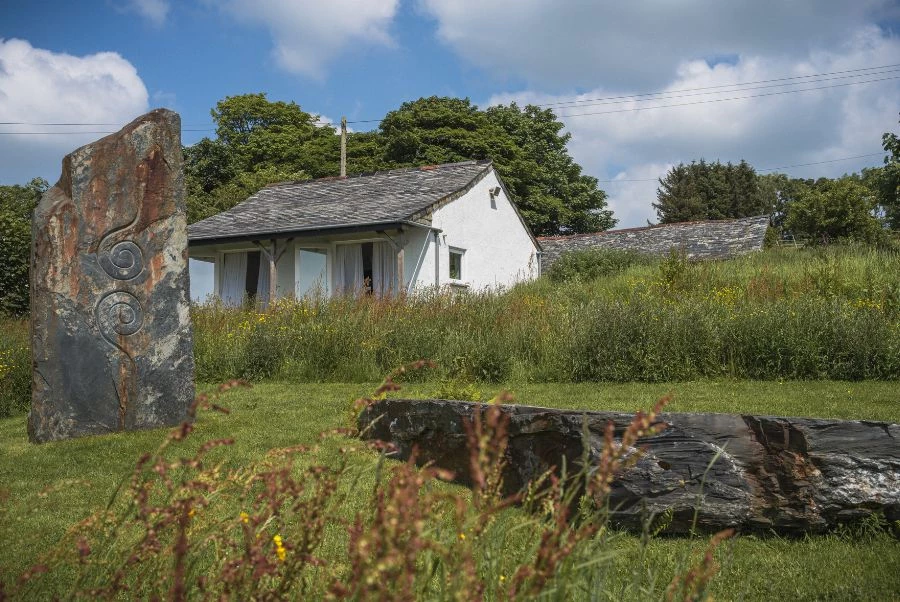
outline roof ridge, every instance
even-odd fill
[[[272,188],[293,185],[301,185],[319,182],[323,182],[354,179],[379,175],[391,175],[411,172],[414,171],[427,171],[473,165],[482,165],[487,166],[492,164],[492,159],[476,160],[469,160],[450,163],[406,167],[357,173],[344,176],[328,176],[306,180],[298,180],[278,182],[266,185],[264,188]]]
[[[680,222],[653,224],[645,226],[599,231],[598,232],[580,233],[565,235],[546,236],[538,237],[538,240],[557,240],[581,237],[586,237],[613,234],[642,231],[663,228],[696,225],[715,223],[730,223],[745,220],[751,220],[770,219],[770,215],[757,215],[738,218],[733,218],[702,220],[696,220]]]

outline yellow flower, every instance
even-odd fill
[[[276,553],[279,561],[284,561],[286,556],[286,549],[283,545],[283,541],[280,535],[277,534],[273,536],[273,541],[275,545]]]
[[[462,541],[464,541],[466,538],[465,534],[463,533],[459,533],[459,539]]]
[[[499,580],[501,583],[505,582],[506,578],[504,574],[503,576],[502,573],[499,577]]]
[[[242,511],[240,513],[240,519],[242,523],[247,524],[249,521],[249,516],[246,512]]]

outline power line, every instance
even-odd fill
[[[601,102],[573,101],[568,102],[581,102],[585,103],[560,108],[578,108],[595,106],[625,104],[629,102],[649,102],[693,97],[698,96],[709,96],[715,94],[723,94],[781,87],[815,83],[876,75],[880,75],[899,72],[900,69],[891,69],[873,73],[869,73],[850,76],[841,76],[829,78],[823,78],[815,81],[803,82],[784,83],[745,87],[731,90],[722,90],[714,92],[696,92],[684,94],[674,94],[669,92],[655,93],[659,96],[652,98],[640,98],[634,97],[630,100],[613,100]],[[866,83],[864,82],[850,82],[853,83]]]
[[[782,95],[841,87],[886,81],[900,79],[900,75],[895,77],[882,78],[857,82],[853,82],[793,90],[789,90],[742,96],[696,101],[685,103],[679,103],[646,107],[634,107],[605,111],[582,113],[574,113],[562,115],[558,115],[559,118],[588,116],[641,111],[664,108],[670,108],[729,101]]]
[[[816,78],[831,75],[837,75],[867,71],[878,71],[884,69],[892,69],[900,66],[900,64],[892,64],[875,67],[871,67],[806,75],[753,81],[731,84],[726,84],[693,88],[688,88],[638,94],[601,97],[589,99],[580,99],[569,101],[562,101],[546,103],[528,103],[534,106],[547,107],[621,99],[625,100],[648,96],[653,96],[686,92],[692,92],[741,86],[745,86],[800,79]],[[875,73],[860,73],[859,75],[846,77],[861,77],[871,75],[878,75]],[[817,82],[797,82],[797,84],[783,84],[786,85],[797,85]]]
[[[809,163],[788,165],[759,169],[755,169],[756,172],[776,171],[782,169],[786,169],[832,163],[861,158],[884,155],[884,152],[880,152],[840,158]],[[637,182],[656,182],[660,178],[649,178],[647,179],[622,179],[598,180],[599,183]]]
[[[644,98],[653,96],[675,98],[734,92],[792,85],[798,85],[858,77],[864,77],[899,71],[899,63],[886,65],[820,73],[807,75],[768,79],[728,84],[627,95],[612,96],[543,103],[527,103],[532,106],[543,107],[581,107],[608,104],[623,104],[627,102],[646,102],[654,100],[663,100],[667,98]],[[10,121],[0,123],[0,125],[67,126],[122,126],[118,123],[34,122]],[[372,123],[381,122],[384,118],[370,119],[348,120],[347,124]],[[215,128],[201,128],[199,124],[188,124],[192,129],[185,129],[181,131],[215,131]],[[758,84],[770,84],[774,82],[785,82],[797,80],[809,80],[814,78],[822,78],[815,81],[802,81],[764,86],[754,86]],[[884,79],[854,82],[845,85],[868,83],[896,78],[884,78]],[[702,94],[689,94],[672,96],[676,94],[700,92],[719,89],[719,92],[706,92]],[[330,121],[316,120],[317,125],[333,125]],[[827,86],[807,89],[812,90],[839,86]],[[731,90],[721,90],[724,88],[740,88]],[[83,132],[87,133],[107,133],[105,132]],[[841,76],[825,78],[834,75]]]
[[[873,156],[882,156],[887,153],[884,151],[880,152],[834,159],[808,163],[790,165],[759,169],[755,170],[758,172],[773,171],[781,169],[786,169],[790,168],[801,167],[831,163],[861,158],[865,158]]]

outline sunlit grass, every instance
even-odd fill
[[[141,454],[157,447],[168,431],[158,430],[34,445],[26,442],[24,417],[0,420],[0,496],[4,497],[0,517],[0,579],[9,582],[60,540],[71,525],[104,505]],[[841,599],[845,598],[888,599],[900,586],[900,545],[886,533],[818,536],[801,539],[741,537],[725,546],[722,572],[712,590],[717,599]],[[485,387],[474,392],[488,397],[501,388],[513,388],[518,402],[565,408],[627,410],[649,406],[661,393],[674,392],[671,411],[729,411],[898,421],[900,404],[889,383],[803,382],[771,383],[723,381],[698,383],[650,384],[528,384]],[[269,383],[230,393],[222,402],[231,409],[231,415],[202,414],[195,434],[182,446],[186,457],[204,440],[234,437],[234,446],[213,452],[212,458],[234,468],[260,461],[270,449],[317,442],[319,432],[347,425],[350,401],[372,390],[372,384],[311,384]],[[606,591],[610,598],[656,599],[673,575],[705,549],[705,539],[662,538],[643,549],[635,536],[618,534],[605,544],[616,556],[606,575]],[[329,527],[321,553],[336,559],[345,553],[347,540],[344,528],[336,524]],[[376,458],[371,452],[355,452],[353,470],[359,472],[361,491],[374,484],[373,468]],[[440,387],[433,383],[407,384],[399,396],[431,397]],[[355,445],[338,439],[323,443],[317,457],[334,458],[338,446]],[[341,513],[350,520],[365,501],[348,499]],[[237,518],[242,508],[225,508]]]

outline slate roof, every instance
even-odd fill
[[[538,238],[542,248],[542,270],[546,270],[565,252],[594,248],[632,250],[649,254],[666,254],[673,248],[683,250],[690,259],[714,259],[731,257],[762,249],[765,234],[769,224],[768,215],[728,220],[718,220],[687,222],[575,235]]]
[[[359,175],[274,184],[263,189],[231,209],[190,225],[188,231],[190,243],[201,244],[230,240],[247,240],[257,237],[294,234],[325,229],[349,229],[415,223],[428,224],[431,212],[435,206],[459,197],[492,170],[491,161],[469,161],[458,163],[393,170]]]

